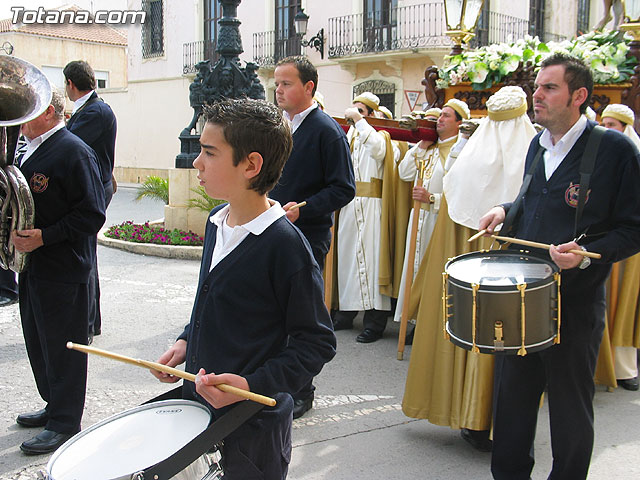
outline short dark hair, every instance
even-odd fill
[[[263,159],[263,164],[260,173],[250,181],[249,188],[263,195],[272,189],[280,178],[284,165],[290,154],[293,144],[291,132],[288,122],[284,118],[280,109],[274,104],[264,100],[242,99],[231,99],[204,106],[203,113],[206,122],[217,125],[222,128],[225,140],[233,149],[233,164],[236,166],[253,151],[259,153]]]
[[[94,90],[96,86],[95,74],[91,66],[85,61],[77,60],[79,61],[72,61],[66,65],[63,71],[66,80],[71,80],[78,90],[83,91]]]
[[[318,73],[316,68],[309,60],[306,56],[288,56],[277,62],[276,67],[283,65],[290,64],[294,66],[297,70],[302,84],[304,85],[310,81],[312,81],[314,86],[312,92],[312,96],[315,95],[318,83]]]
[[[576,57],[561,53],[556,53],[544,59],[541,63],[541,68],[557,65],[563,65],[565,69],[564,79],[568,86],[569,92],[571,95],[580,88],[586,88],[588,93],[586,99],[580,107],[580,113],[585,113],[587,107],[591,102],[591,96],[593,92],[593,78],[590,69],[586,64]]]

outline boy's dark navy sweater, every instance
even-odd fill
[[[190,323],[179,338],[187,341],[186,371],[196,374],[201,367],[208,373],[234,373],[246,377],[252,392],[273,396],[277,392],[295,393],[322,369],[323,365],[335,356],[336,342],[329,315],[323,301],[322,277],[303,234],[285,218],[281,217],[258,236],[251,234],[209,273],[209,268],[216,239],[216,227],[211,221],[207,222],[199,282]],[[206,404],[196,393],[194,384],[186,382],[183,388],[185,398],[194,398]]]

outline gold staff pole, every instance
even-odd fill
[[[405,274],[405,286],[402,306],[400,326],[398,342],[397,360],[403,360],[405,345],[410,302],[410,296],[413,280],[414,266],[416,251],[418,224],[422,202],[414,199],[413,208],[413,215],[411,227],[410,238],[408,253],[407,268]],[[418,178],[417,185],[422,186],[422,182],[425,168],[425,160],[421,159],[418,164]]]

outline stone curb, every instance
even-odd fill
[[[144,243],[129,242],[117,239],[107,238],[104,234],[110,227],[104,227],[99,232],[97,238],[99,244],[107,247],[119,249],[133,253],[160,257],[200,261],[202,254],[202,247],[195,246],[163,245]]]

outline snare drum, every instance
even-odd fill
[[[547,348],[560,341],[560,275],[558,267],[549,260],[514,251],[480,251],[461,255],[447,262],[443,276],[443,319],[445,334],[457,346],[476,352],[513,354],[524,355]]]
[[[140,406],[108,418],[75,435],[58,449],[51,458],[47,466],[46,480],[134,480],[139,477],[138,473],[164,460],[179,450],[208,427],[211,417],[209,410],[199,403],[187,400],[167,400]],[[221,471],[211,455],[205,454],[171,478],[175,480],[211,480],[221,478]]]

